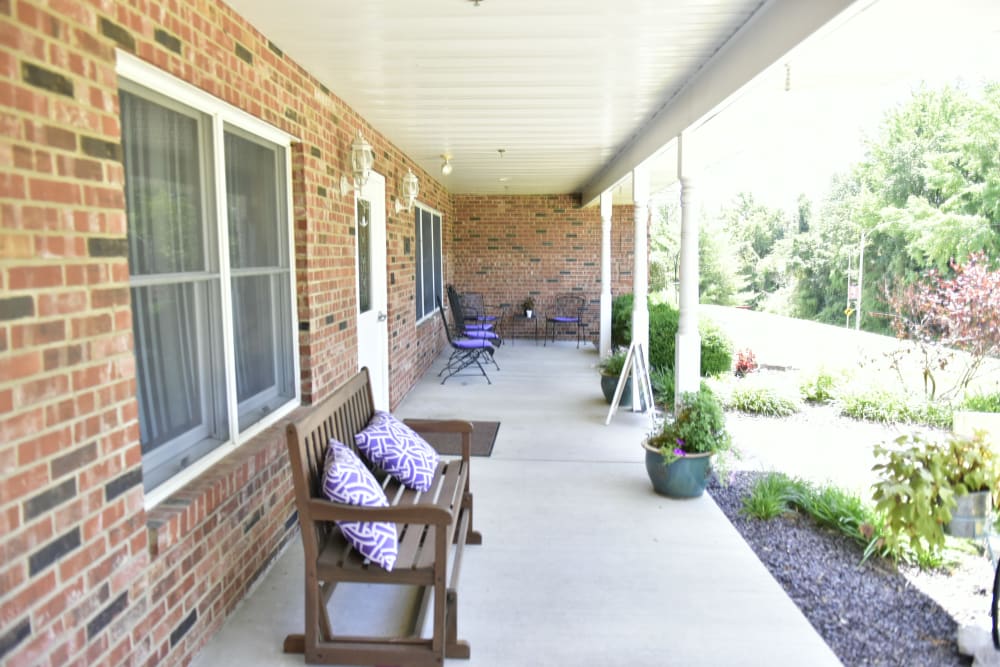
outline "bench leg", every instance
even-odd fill
[[[469,526],[465,542],[466,544],[481,545],[483,540],[482,535],[479,531],[475,530],[474,525],[473,498],[472,494],[468,492],[464,494],[463,505],[468,513],[469,519]]]
[[[448,590],[446,598],[447,604],[447,636],[445,652],[447,658],[465,659],[469,659],[471,654],[470,645],[465,641],[457,640],[457,592],[453,590]]]

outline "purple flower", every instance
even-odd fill
[[[684,450],[678,448],[673,450],[674,455],[680,457],[686,456]]]
[[[675,441],[679,448],[683,448],[685,444],[684,440],[680,438],[676,438]]]

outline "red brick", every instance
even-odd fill
[[[72,344],[61,347],[46,349],[43,353],[43,363],[45,371],[50,371],[74,366],[86,360],[86,348],[81,344]],[[87,387],[74,387],[77,389],[82,389]]]
[[[0,239],[0,259],[9,260],[17,260],[30,259],[37,256],[34,247],[33,237],[26,234],[21,234],[5,233]]]
[[[9,289],[17,290],[45,288],[61,286],[63,282],[63,274],[62,267],[57,265],[42,266],[14,267],[8,271],[9,281]]]
[[[80,187],[74,183],[54,180],[36,178],[29,181],[29,193],[31,198],[36,201],[45,201],[66,204],[81,204],[81,196]]]
[[[0,377],[9,382],[25,378],[34,376],[42,371],[43,354],[39,350],[35,350],[18,354],[6,355],[0,358]]]
[[[26,466],[33,462],[49,458],[57,454],[71,444],[71,432],[69,428],[64,428],[59,430],[43,433],[17,446],[17,458],[20,466]]]
[[[62,315],[68,315],[84,311],[88,305],[87,291],[79,291],[65,292],[50,294],[43,293],[38,296],[38,316],[43,317]]]
[[[44,463],[40,463],[15,474],[7,476],[4,482],[0,487],[0,505],[27,497],[45,488],[51,480],[49,475],[48,466]]]
[[[33,322],[26,324],[15,324],[11,326],[11,340],[13,345],[19,348],[39,346],[58,342],[65,339],[66,323],[62,320],[52,320],[44,322]]]
[[[25,437],[42,431],[45,422],[44,417],[44,411],[40,408],[36,408],[14,415],[6,415],[0,418],[0,442],[13,443]],[[3,494],[5,484],[0,486],[0,498]]]
[[[0,534],[6,535],[11,534],[21,526],[20,517],[20,510],[18,505],[12,505],[0,511]]]

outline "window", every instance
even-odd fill
[[[414,207],[415,222],[416,270],[416,316],[418,321],[434,312],[437,298],[441,298],[443,281],[442,275],[441,214],[418,206]]]
[[[289,138],[201,93],[188,93],[179,82],[160,75],[181,93],[173,96],[157,81],[156,92],[123,77],[120,100],[138,401],[145,490],[157,489],[181,475],[184,482],[227,451],[220,446],[244,441],[298,404],[297,360],[288,187]]]

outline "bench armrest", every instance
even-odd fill
[[[460,420],[439,420],[417,419],[405,419],[404,423],[419,434],[426,433],[453,433],[462,434],[462,460],[468,462],[471,455],[471,436],[473,429],[471,422]]]
[[[363,507],[314,498],[309,501],[310,513],[314,520],[329,521],[384,521],[401,524],[418,524],[447,526],[452,520],[452,515],[447,509],[435,505],[418,503],[413,505],[380,507]]]

